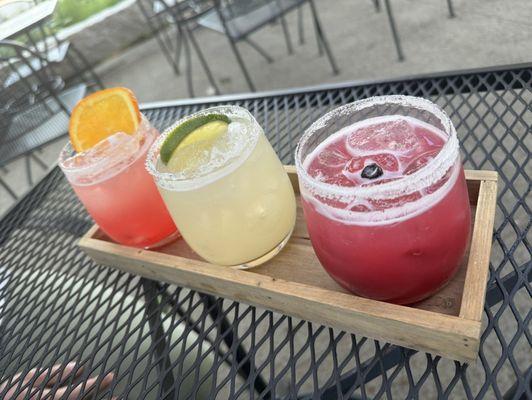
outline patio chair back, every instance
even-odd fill
[[[16,157],[31,151],[42,143],[38,140],[29,140],[23,137],[39,127],[59,112],[69,113],[68,108],[57,97],[56,93],[65,85],[59,75],[55,73],[52,65],[35,51],[21,44],[10,41],[0,41],[0,165],[4,165]]]
[[[84,96],[86,89],[85,84],[79,84],[65,90],[63,81],[50,62],[36,51],[20,43],[12,41],[0,41],[0,167],[5,172],[4,166],[16,158],[25,156],[27,180],[29,185],[33,184],[30,160],[34,160],[43,168],[48,168],[47,164],[38,158],[34,151],[46,144],[59,138],[67,133],[70,111],[79,100]],[[15,193],[0,177],[0,186],[8,192],[14,199],[18,198]]]
[[[191,61],[192,53],[194,51],[215,93],[219,93],[217,85],[199,45],[194,38],[192,31],[197,25],[197,20],[214,8],[215,4],[214,0],[139,0],[137,3],[153,35],[157,41],[165,57],[177,76],[181,74],[181,61],[183,52],[187,85],[190,97],[195,97],[192,79],[192,66]]]

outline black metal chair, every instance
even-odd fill
[[[383,0],[384,2],[387,15],[394,42],[398,56],[399,61],[404,61],[404,56],[394,17],[392,8],[389,0]],[[446,0],[448,8],[450,18],[454,18],[455,16],[454,8],[452,0]],[[380,0],[372,0],[374,4],[376,11],[380,12],[381,9]]]
[[[51,21],[36,26],[34,30],[25,33],[19,40],[26,43],[28,46],[47,59],[57,63],[62,62],[62,75],[72,83],[81,82],[86,85],[88,89],[94,88],[103,89],[104,85],[99,77],[95,72],[93,68],[81,51],[71,42],[61,38],[56,34],[56,30]],[[22,0],[36,5],[44,0]]]
[[[61,75],[67,78],[73,83],[82,82],[89,88],[95,87],[100,89],[104,87],[99,77],[94,71],[92,67],[83,54],[76,48],[74,44],[65,39],[61,39],[56,33],[56,29],[53,25],[53,20],[44,20],[31,29],[23,31],[12,39],[24,44],[51,62],[57,63],[61,63]],[[3,10],[9,7],[19,7],[32,8],[45,0],[6,0],[6,4],[0,4],[0,6]],[[34,58],[34,67],[38,66],[39,60]],[[30,73],[27,70],[22,73]]]
[[[195,21],[214,7],[212,0],[188,0],[183,1],[169,0],[139,0],[137,3],[152,33],[156,39],[165,57],[176,74],[181,75],[180,64],[182,53],[184,53],[186,79],[189,96],[195,97],[192,79],[192,58],[191,50],[193,49],[215,93],[220,94],[218,87],[201,49],[191,32],[196,26]]]
[[[103,90],[104,86],[101,80],[83,54],[72,42],[66,40],[60,39],[54,31],[48,27],[40,25],[37,29],[44,38],[40,41],[34,40],[32,36],[28,34],[29,43],[31,43],[31,47],[48,59],[57,62],[64,62],[64,65],[69,67],[69,70],[62,73],[70,82],[82,82],[90,89],[95,88]]]
[[[250,89],[254,92],[255,88],[236,43],[241,41],[245,42],[260,54],[268,62],[273,62],[272,57],[254,41],[250,39],[250,35],[266,25],[279,20],[282,28],[289,54],[293,53],[293,48],[287,24],[285,18],[285,14],[295,9],[300,9],[306,3],[310,4],[320,55],[325,49],[334,73],[339,72],[321,27],[313,0],[187,0],[183,1],[169,0],[140,0],[139,5],[165,56],[178,75],[181,53],[184,49],[186,65],[187,80],[190,94],[193,96],[190,67],[190,50],[188,42],[192,45],[213,88],[218,93],[218,88],[198,44],[193,35],[194,29],[199,26],[224,34],[228,39],[232,50]],[[300,41],[303,42],[302,21],[299,25]],[[177,31],[173,32],[167,28],[171,25],[175,26]]]
[[[70,110],[84,96],[86,89],[85,84],[79,84],[68,86],[57,72],[53,63],[32,49],[14,41],[0,41],[0,167],[6,170],[6,165],[15,159],[21,157],[25,157],[27,181],[29,185],[33,184],[31,165],[32,160],[44,169],[48,167],[35,153],[40,147],[59,138],[67,133]],[[0,184],[15,200],[17,196],[4,180],[0,179]]]
[[[289,31],[285,19],[286,14],[296,9],[300,10],[305,4],[309,5],[311,12],[320,54],[324,50],[331,65],[334,74],[338,74],[338,68],[320,23],[316,7],[313,0],[215,0],[216,7],[197,20],[197,24],[223,34],[228,38],[230,45],[250,89],[255,92],[255,88],[236,43],[244,40],[270,63],[272,58],[257,44],[250,40],[249,36],[261,28],[279,19],[285,37],[288,53],[292,54],[293,50]],[[299,23],[300,43],[303,39],[302,23]],[[301,10],[298,15],[301,17]]]

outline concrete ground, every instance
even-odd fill
[[[262,44],[276,61],[269,65],[252,49],[244,43],[239,45],[249,70],[258,90],[267,90],[335,82],[386,78],[449,70],[483,67],[532,61],[532,5],[529,0],[454,0],[456,18],[449,20],[446,0],[393,0],[393,6],[406,60],[398,62],[385,12],[376,13],[371,0],[316,0],[320,18],[340,69],[339,75],[333,75],[326,57],[317,57],[317,48],[308,9],[304,11],[305,33],[305,44],[299,45],[296,24],[296,13],[289,14],[288,21],[295,51],[294,55],[288,55],[280,25],[271,25],[252,36],[254,40]],[[107,86],[122,85],[132,88],[141,102],[177,99],[188,97],[184,75],[176,76],[164,58],[155,40],[151,39],[126,50],[97,67]],[[248,89],[227,42],[223,36],[209,31],[197,30],[196,35],[223,94],[244,92]],[[8,166],[8,172],[0,170],[0,176],[20,194],[27,190],[23,160],[18,160]],[[198,96],[210,95],[212,91],[198,63],[195,59],[193,69],[195,90]],[[499,341],[492,332],[484,349],[490,365],[495,365],[500,349]],[[37,155],[52,167],[64,140],[46,147]],[[499,385],[505,390],[515,378],[507,362],[498,377],[507,383]],[[530,299],[525,292],[517,295],[515,299],[524,314],[530,307]],[[0,215],[13,202],[0,187]],[[518,353],[520,366],[530,365],[532,359],[524,344],[523,352]],[[482,366],[478,363],[467,371],[469,375],[477,375],[480,383],[483,379]],[[515,318],[508,312],[503,318],[504,326],[515,327]],[[35,176],[42,176],[45,172],[34,163]],[[424,355],[414,359],[414,364],[424,365]]]

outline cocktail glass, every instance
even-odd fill
[[[185,240],[196,253],[209,262],[220,265],[247,268],[259,265],[275,256],[284,246],[288,240],[295,224],[296,212],[295,198],[292,186],[282,164],[265,136],[261,127],[246,109],[235,106],[221,106],[208,109],[179,120],[171,127],[152,145],[146,164],[148,171],[152,174],[169,211]],[[201,114],[225,114],[231,119],[227,132],[213,144],[212,148],[199,150],[192,145],[180,155],[183,162],[183,170],[178,172],[168,172],[159,157],[161,146],[168,134],[185,121]]]
[[[374,299],[402,304],[419,301],[440,289],[456,272],[465,253],[469,238],[471,221],[467,187],[459,155],[459,145],[455,129],[446,114],[434,104],[424,99],[405,96],[384,96],[358,101],[335,109],[318,120],[308,128],[299,142],[295,156],[304,212],[311,241],[319,260],[327,272],[341,285],[353,293]]]
[[[148,149],[159,134],[143,115],[137,131],[134,135],[117,133],[100,142],[88,151],[76,153],[69,142],[60,153],[59,165],[78,197],[94,220],[105,233],[116,242],[133,247],[146,248],[157,247],[169,242],[179,236],[177,229],[165,206],[153,181],[144,166]]]

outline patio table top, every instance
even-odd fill
[[[57,0],[47,0],[33,6],[11,18],[10,18],[5,21],[0,23],[0,40],[4,40],[9,39],[15,36],[32,29],[34,27],[48,18],[53,14],[57,4]]]
[[[295,144],[306,127],[330,109],[343,104],[374,95],[401,94],[425,97],[440,105],[453,120],[461,143],[461,153],[466,168],[496,170],[500,176],[493,244],[479,358],[475,364],[468,365],[343,332],[229,300],[201,294],[184,288],[148,280],[93,263],[77,246],[77,240],[93,225],[57,166],[0,220],[0,377],[20,391],[28,383],[10,378],[15,372],[74,360],[86,366],[80,379],[115,371],[116,381],[97,398],[202,398],[283,399],[306,398],[342,399],[361,398],[532,398],[532,357],[530,353],[531,287],[532,269],[530,259],[530,187],[532,135],[532,64],[463,71],[372,82],[353,82],[309,88],[146,104],[142,111],[160,131],[179,118],[209,106],[230,103],[248,108],[255,116],[284,164],[293,163]]]

